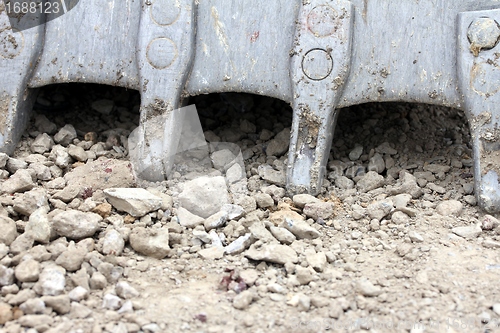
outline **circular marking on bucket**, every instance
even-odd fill
[[[164,69],[168,67],[173,63],[179,53],[175,44],[171,39],[164,37],[160,37],[152,40],[149,44],[146,51],[146,57],[148,61],[151,65],[157,69]]]
[[[181,10],[181,6],[179,0],[156,0],[152,3],[150,12],[152,20],[157,24],[161,26],[165,26],[170,25],[175,22],[178,18],[180,14]]]
[[[499,92],[500,88],[498,82],[500,82],[500,65],[496,62],[490,61],[492,62],[486,61],[487,62],[475,63],[472,68],[470,75],[470,85],[473,90],[478,94],[482,96],[489,97]]]
[[[309,13],[307,17],[307,25],[309,30],[317,37],[325,37],[333,35],[337,30],[341,23],[338,16],[337,12],[331,7],[327,5],[321,5],[313,8]]]
[[[304,73],[309,79],[318,81],[326,78],[331,73],[333,66],[333,60],[328,52],[322,49],[312,49],[305,54],[302,61],[302,68]]]
[[[0,56],[7,59],[11,59],[19,55],[23,49],[25,44],[24,40],[24,36],[22,32],[17,30],[6,29],[0,32]]]
[[[476,19],[469,25],[467,33],[467,37],[469,41],[471,50],[476,57],[478,54],[481,50],[486,50],[494,48],[498,44],[500,37],[500,26],[497,21],[490,18],[485,17],[481,17]]]

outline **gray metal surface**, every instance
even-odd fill
[[[41,26],[18,32],[9,29],[5,11],[0,16],[0,150],[11,152],[23,130],[36,88],[49,84],[64,82],[91,82],[115,85],[139,90],[142,98],[141,112],[143,169],[151,172],[144,177],[154,180],[163,178],[171,166],[171,161],[165,158],[176,144],[173,133],[178,122],[171,114],[184,96],[215,92],[246,92],[276,97],[292,104],[294,113],[288,164],[287,182],[290,192],[308,191],[315,194],[319,190],[331,143],[337,108],[372,101],[406,101],[444,105],[466,110],[471,127],[474,149],[476,194],[481,206],[491,212],[500,211],[500,194],[498,181],[500,140],[497,128],[500,113],[498,91],[500,87],[498,31],[500,0],[387,1],[383,0],[320,0],[298,1],[270,0],[265,3],[236,0],[80,0],[77,6],[66,14]],[[163,123],[147,121],[157,115],[162,115]]]

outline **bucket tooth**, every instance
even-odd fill
[[[173,159],[179,138],[178,132],[183,120],[174,111],[180,107],[181,96],[194,55],[194,16],[196,8],[195,1],[191,0],[181,0],[179,7],[172,2],[173,6],[169,12],[164,8],[155,8],[166,4],[159,2],[149,2],[143,3],[139,30],[137,59],[138,63],[141,99],[139,134],[137,143],[138,159],[135,164],[136,171],[139,177],[151,181],[159,181],[165,179],[172,166]],[[169,16],[161,14],[168,12]]]
[[[0,11],[0,126],[0,151],[8,154],[12,154],[19,140],[27,125],[36,96],[36,89],[28,89],[28,82],[31,76],[42,48],[44,30],[42,25],[36,26],[30,29],[20,31],[12,28],[10,24],[9,19],[5,11]]]
[[[287,189],[292,193],[308,192],[315,195],[320,191],[330,151],[337,114],[336,107],[347,77],[350,63],[353,16],[353,7],[349,1],[337,0],[328,2],[320,1],[314,1],[302,2],[298,18],[290,69],[293,93],[293,119],[287,169]]]
[[[457,66],[460,90],[463,96],[464,109],[468,119],[472,139],[475,194],[480,207],[491,214],[500,212],[500,106],[500,48],[498,41],[500,34],[500,9],[460,13],[458,17],[459,23],[458,27],[459,40],[457,52]]]

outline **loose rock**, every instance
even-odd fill
[[[85,164],[74,169],[70,172],[65,174],[64,178],[69,186],[91,189],[93,191],[114,188],[127,188],[132,187],[136,184],[131,165],[129,161],[122,161],[118,160],[101,158],[95,161]]]
[[[274,206],[274,201],[272,197],[268,194],[264,193],[259,193],[255,195],[254,196],[254,197],[259,208],[266,208]]]
[[[424,241],[424,239],[418,232],[414,231],[410,231],[408,234],[409,237],[411,241],[417,243],[417,242],[420,243]]]
[[[161,259],[165,258],[166,256],[170,254],[169,239],[168,229],[166,228],[157,229],[151,228],[136,227],[132,231],[129,237],[130,241],[130,244],[134,250],[140,253],[154,258]]]
[[[288,245],[295,241],[296,239],[295,235],[289,231],[285,228],[270,226],[270,231],[275,238],[282,243],[286,245]]]
[[[297,263],[298,259],[296,252],[291,248],[287,246],[283,245],[275,244],[265,244],[260,246],[256,246],[254,244],[245,252],[245,256],[253,260],[261,260],[274,263],[280,264],[284,264],[288,262]]]
[[[59,130],[54,136],[54,141],[59,144],[66,146],[74,140],[77,136],[77,134],[75,129],[71,124],[67,124]]]
[[[254,298],[254,296],[252,292],[248,290],[245,290],[236,296],[233,300],[233,307],[239,310],[243,310],[245,309],[250,305]]]
[[[400,172],[399,177],[400,180],[399,185],[394,186],[393,188],[389,189],[389,193],[392,195],[405,194],[403,193],[409,194],[415,199],[419,198],[423,193],[421,189],[418,185],[415,176],[403,170]]]
[[[0,302],[0,325],[4,325],[5,324],[9,321],[13,319],[12,309],[11,306],[3,302]]]
[[[116,292],[118,296],[124,299],[130,299],[139,296],[139,292],[133,287],[128,283],[124,281],[121,281],[116,284],[115,289]]]
[[[363,152],[363,146],[357,145],[349,154],[349,158],[351,161],[355,161],[358,160]]]
[[[364,193],[378,188],[382,186],[383,186],[385,181],[383,176],[379,175],[376,171],[369,171],[363,176],[361,178],[356,184],[357,189],[362,193]]]
[[[241,206],[232,204],[226,204],[222,206],[221,211],[226,211],[228,220],[238,220],[246,214],[245,210]]]
[[[315,220],[321,219],[326,220],[332,217],[333,218],[335,205],[331,202],[317,202],[313,203],[308,203],[304,206],[303,211],[303,212],[307,217],[311,217]]]
[[[393,208],[393,204],[391,200],[387,199],[383,200],[377,201],[367,206],[367,212],[371,219],[376,219],[380,221],[381,220],[391,212]]]
[[[20,169],[15,172],[12,176],[2,183],[2,187],[1,188],[2,192],[10,194],[19,192],[23,192],[28,191],[34,188],[35,184],[29,171],[25,169]]]
[[[363,280],[365,279],[358,281],[357,286],[358,291],[361,295],[369,297],[379,296],[382,292],[382,288],[378,286],[374,286],[369,280]]]
[[[66,148],[60,145],[56,145],[54,146],[53,146],[49,156],[50,160],[54,162],[59,168],[64,169],[68,167],[72,162],[72,159],[68,153]]]
[[[125,245],[125,242],[122,235],[118,231],[114,229],[109,229],[99,241],[99,245],[101,249],[101,253],[105,255],[114,255],[118,256],[121,255]]]
[[[207,259],[218,259],[222,258],[225,252],[225,249],[221,247],[216,246],[212,246],[198,251],[198,253],[202,258]]]
[[[201,217],[206,218],[218,212],[223,205],[230,203],[226,183],[223,177],[217,176],[219,177],[200,177],[184,183],[184,189],[179,195],[179,200],[180,206],[186,209],[192,213]]]
[[[19,213],[23,215],[29,216],[37,209],[43,207],[48,211],[49,210],[48,199],[46,191],[42,188],[35,188],[27,192],[26,192],[14,199],[14,210]]]
[[[444,216],[459,216],[463,209],[463,204],[460,202],[456,200],[447,200],[449,201],[444,201],[438,204],[436,208],[436,212],[441,215]]]
[[[67,249],[67,250],[62,253],[58,257],[55,262],[62,267],[71,273],[80,269],[85,257],[87,253],[85,249],[80,247],[76,247],[74,244],[70,244]]]
[[[51,264],[43,269],[40,274],[38,282],[35,285],[33,289],[37,294],[47,296],[55,296],[63,293],[66,284],[65,275],[66,272],[64,268],[54,264]]]
[[[254,241],[252,237],[251,233],[248,233],[244,235],[239,237],[224,248],[226,254],[233,255],[238,254],[242,252],[248,248],[252,243]]]
[[[267,165],[260,165],[258,168],[258,172],[260,177],[264,180],[270,184],[274,184],[278,186],[285,186],[286,182],[285,177],[285,173],[282,171],[274,170],[271,166]]]
[[[205,229],[208,231],[223,226],[227,221],[227,212],[223,211],[220,211],[208,217],[204,222]]]
[[[309,194],[296,194],[298,195],[294,195],[292,199],[295,206],[302,209],[307,204],[314,203],[318,203],[322,201],[313,196]]]
[[[18,235],[15,221],[6,216],[0,215],[0,230],[2,230],[2,232],[0,232],[0,243],[2,243],[8,246],[16,239]]]
[[[86,213],[70,209],[69,210],[56,214],[52,220],[54,230],[58,235],[74,239],[79,239],[93,236],[99,227],[99,223],[103,218],[97,214],[88,212]]]
[[[32,152],[35,153],[42,154],[46,152],[51,151],[50,150],[54,144],[54,142],[51,137],[47,134],[43,133],[38,135],[32,143],[30,147]]]
[[[285,128],[279,133],[275,136],[275,138],[270,141],[269,142],[266,149],[266,155],[269,156],[274,156],[278,157],[283,155],[288,150],[290,137],[290,128]]]
[[[48,326],[52,324],[54,320],[51,316],[47,315],[39,314],[29,314],[31,315],[26,315],[19,318],[18,321],[21,326],[34,328],[42,326]]]
[[[458,227],[452,228],[452,232],[457,235],[464,238],[469,239],[475,238],[479,236],[482,232],[482,230],[480,226],[480,224],[477,224],[473,226]]]
[[[141,188],[115,188],[103,190],[107,199],[117,210],[126,212],[132,216],[137,217],[141,217],[152,211],[158,210],[162,204],[162,199]]]
[[[380,174],[385,170],[386,166],[385,167],[385,162],[381,154],[377,153],[376,152],[372,158],[370,158],[368,166],[368,170],[371,171],[378,172],[376,173]]]
[[[295,307],[300,311],[309,311],[310,307],[311,301],[310,297],[302,293],[298,293],[294,295],[293,295],[291,299],[287,302],[287,304]]]
[[[106,99],[95,100],[91,105],[92,109],[104,115],[108,115],[113,111],[114,107],[114,103],[112,100]]]
[[[40,269],[40,263],[35,260],[31,259],[27,259],[22,261],[15,269],[15,276],[19,282],[35,282],[39,279]]]
[[[311,269],[313,268],[298,266],[297,265],[295,270],[297,281],[302,285],[306,285],[310,283],[310,282],[314,280],[314,270]]]
[[[177,219],[180,225],[181,225],[188,228],[193,228],[204,223],[205,219],[199,216],[193,214],[186,209],[180,206],[177,210]]]
[[[34,298],[28,300],[19,306],[20,310],[25,314],[39,314],[43,313],[46,309],[45,303],[39,298]]]
[[[88,317],[94,312],[86,306],[76,302],[71,302],[70,318],[81,319],[83,319]]]
[[[47,213],[48,209],[45,207],[41,207],[36,210],[29,216],[29,220],[24,231],[32,237],[34,241],[42,243],[48,243],[52,234],[52,225],[49,221]]]
[[[11,268],[5,267],[4,265],[0,265],[0,286],[6,286],[10,285],[14,283],[14,270]]]
[[[70,145],[67,151],[70,156],[74,159],[78,161],[83,162],[87,161],[88,157],[87,153],[86,152],[82,147],[73,145]]]
[[[322,234],[302,219],[295,219],[285,218],[285,221],[279,226],[286,229],[296,236],[299,239],[312,239],[317,238]]]
[[[317,252],[319,253],[314,253],[306,254],[306,259],[308,263],[315,271],[319,272],[323,272],[327,263],[327,259],[325,253],[323,252]]]

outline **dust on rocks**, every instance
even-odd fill
[[[128,136],[139,123],[139,95],[118,88],[73,85],[42,89],[38,103],[48,106],[65,101],[65,112],[36,110],[29,127],[12,157],[0,153],[0,324],[6,333],[43,332],[319,332],[349,324],[351,332],[443,332],[446,326],[456,332],[495,330],[500,319],[500,290],[497,283],[500,272],[500,224],[496,216],[486,215],[475,206],[468,127],[463,112],[440,107],[406,104],[370,104],[341,111],[322,189],[317,197],[306,194],[290,195],[284,187],[292,115],[289,107],[273,99],[244,95],[252,100],[251,110],[243,113],[225,100],[212,95],[194,98],[210,150],[210,167],[191,170],[176,169],[168,180],[152,184],[136,178],[128,157]],[[234,150],[211,144],[226,140],[237,145],[244,163],[237,163]]]

